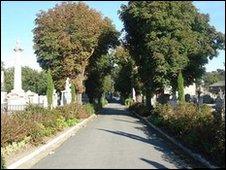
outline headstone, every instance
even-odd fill
[[[136,89],[132,88],[132,98],[135,103],[136,101],[136,95],[135,90]]]
[[[61,101],[61,105],[63,105],[71,103],[71,87],[70,89],[71,85],[69,81],[69,77],[68,79],[67,77],[65,85],[65,90],[62,91]]]
[[[55,89],[54,88],[53,97],[53,108],[55,108],[57,106],[58,94],[57,94]]]
[[[39,102],[38,98],[38,94],[35,93],[30,91],[29,89],[26,93],[26,95],[28,99],[28,103],[33,104],[38,104]]]
[[[155,107],[157,100],[157,98],[155,94],[151,99],[151,102],[154,107]]]
[[[170,101],[169,99],[169,104],[174,107],[177,105],[177,101],[176,97],[177,99],[176,95],[172,95]]]
[[[48,107],[48,104],[46,95],[40,95],[39,98],[38,102],[39,101],[38,103],[40,103],[38,104],[46,108]]]

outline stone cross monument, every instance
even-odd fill
[[[23,89],[22,88],[21,70],[21,55],[23,50],[20,46],[18,40],[16,43],[16,47],[14,48],[15,56],[14,74],[14,87],[12,91],[14,93],[20,94],[24,93]]]
[[[15,57],[14,72],[14,87],[12,91],[7,95],[7,101],[8,105],[26,105],[28,101],[28,100],[24,91],[22,88],[21,71],[21,56],[23,49],[19,46],[19,42],[17,40],[16,45],[17,46],[13,49],[15,53]]]

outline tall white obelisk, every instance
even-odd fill
[[[13,90],[7,95],[8,102],[8,105],[25,105],[27,101],[26,95],[23,89],[22,88],[21,70],[21,55],[23,50],[20,46],[18,40],[16,43],[16,47],[13,49],[15,53],[14,52],[15,56],[14,62],[15,60],[14,69],[14,86]]]
[[[13,49],[15,53],[15,57],[14,72],[14,89],[11,91],[14,93],[19,94],[17,95],[24,94],[24,92],[22,88],[21,70],[21,55],[23,50],[20,46],[18,40],[16,43],[16,47]]]

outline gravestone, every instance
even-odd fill
[[[28,99],[28,103],[33,104],[39,104],[38,96],[39,95],[35,93],[30,91],[29,89],[26,93],[26,95]]]
[[[172,95],[171,98],[168,103],[172,106],[175,107],[177,104],[177,99],[176,95]]]
[[[46,108],[48,107],[48,104],[46,95],[40,95],[38,98],[38,104]]]
[[[136,101],[136,93],[134,88],[132,88],[132,98],[135,103]]]
[[[55,89],[54,88],[53,95],[53,108],[54,108],[58,105],[57,102],[58,98],[58,94],[57,94]]]
[[[70,104],[71,102],[71,87],[70,89],[71,85],[69,81],[69,78],[67,78],[65,84],[65,90],[62,91],[61,101],[61,105]]]

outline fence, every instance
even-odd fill
[[[17,111],[21,111],[25,110],[25,108],[29,105],[9,105],[6,103],[2,103],[1,106],[1,113],[6,112],[7,113],[11,113]],[[38,105],[42,107],[43,107],[43,103],[39,104]]]

